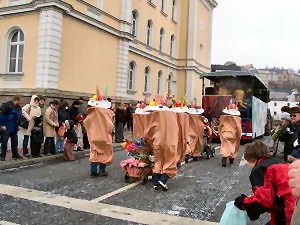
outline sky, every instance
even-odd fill
[[[239,65],[253,64],[255,68],[278,67],[291,68],[295,70],[300,69],[300,0],[217,0],[218,4],[217,8],[214,10],[213,25],[212,54],[212,64],[223,64],[228,61],[236,62]]]

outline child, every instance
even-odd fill
[[[43,131],[42,126],[42,121],[41,117],[37,117],[34,121],[34,126],[31,131],[30,144],[32,158],[36,158],[41,156],[40,153],[41,146],[44,141]]]
[[[250,179],[254,195],[248,197],[243,194],[235,200],[235,204],[240,210],[245,210],[252,221],[258,219],[260,215],[266,212],[271,212],[271,220],[269,224],[274,225],[290,225],[291,220],[295,205],[297,199],[292,195],[292,191],[289,185],[288,169],[289,165],[280,159],[271,157],[271,154],[267,146],[262,141],[256,141],[252,143],[245,145],[244,157],[247,161],[250,168],[252,168]]]
[[[67,161],[71,161],[75,160],[74,156],[72,152],[72,149],[75,144],[77,144],[78,139],[77,136],[77,135],[74,129],[74,122],[71,120],[67,120],[65,123],[67,130],[64,136],[66,138],[66,142],[64,145],[64,159]]]
[[[74,151],[83,151],[83,137],[82,128],[81,124],[83,120],[83,116],[80,114],[79,113],[76,117],[77,122],[75,123],[74,128],[75,131],[77,135],[78,141],[76,145],[74,147]]]

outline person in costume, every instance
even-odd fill
[[[74,151],[82,151],[83,149],[83,132],[81,124],[82,124],[83,120],[83,116],[80,114],[79,113],[76,117],[76,122],[74,126],[74,129],[77,135],[78,139],[78,141],[76,145],[74,145]]]
[[[228,111],[226,107],[223,111],[224,115],[220,115],[220,121],[219,132],[221,143],[221,147],[220,149],[222,157],[222,166],[226,168],[227,160],[228,158],[231,165],[232,164],[233,164],[235,158],[237,157],[240,144],[241,134],[242,132],[241,127],[241,123],[242,121],[240,117],[240,112],[235,109],[237,108],[233,105]]]
[[[64,135],[64,137],[66,140],[65,144],[64,145],[64,159],[67,161],[71,161],[75,160],[75,158],[72,151],[74,145],[76,145],[78,141],[78,138],[74,128],[74,122],[71,120],[66,120],[65,123],[67,129]]]
[[[177,173],[177,148],[178,144],[179,130],[177,122],[177,116],[175,112],[170,111],[164,106],[149,106],[148,108],[151,112],[149,116],[149,124],[147,129],[145,133],[145,138],[153,150],[154,160],[153,174],[152,181],[154,189],[157,190],[160,186],[164,191],[168,190],[167,181],[171,178],[175,177]],[[146,109],[147,112],[147,106]]]
[[[107,176],[106,167],[112,164],[113,156],[112,132],[113,130],[113,112],[110,110],[111,104],[109,101],[103,99],[102,96],[101,100],[97,100],[91,99],[88,103],[89,107],[87,110],[87,115],[84,121],[84,125],[86,128],[89,140],[90,146],[90,151],[91,173],[91,177],[103,176]],[[99,99],[97,96],[96,99]]]

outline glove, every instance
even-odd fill
[[[244,204],[244,200],[247,196],[243,194],[242,195],[236,198],[234,204],[235,206],[241,210],[245,210],[243,206]]]
[[[66,142],[69,143],[71,142],[70,139],[67,139]]]

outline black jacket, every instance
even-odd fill
[[[42,144],[44,141],[43,131],[42,127],[41,127],[37,125],[41,124],[41,118],[36,118],[35,121],[34,127],[32,128],[31,133],[31,140],[30,140],[32,144]]]
[[[68,114],[67,110],[62,107],[59,107],[58,110],[58,121],[60,126],[63,124],[61,123],[65,123],[65,121],[70,119],[69,112]]]
[[[69,109],[68,111],[69,115],[69,119],[73,121],[74,122],[76,122],[76,118],[79,113],[78,110],[78,108],[76,108],[72,105]]]
[[[77,144],[78,140],[78,139],[77,135],[74,129],[74,123],[73,121],[69,121],[70,127],[66,132],[64,136],[66,139],[67,137],[67,142],[74,143],[72,144]]]

